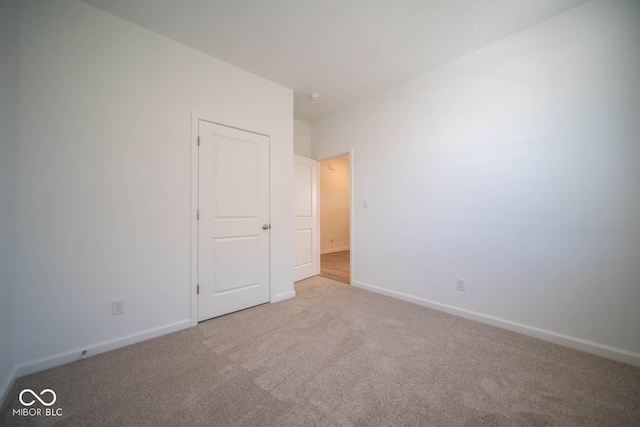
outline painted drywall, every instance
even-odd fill
[[[144,332],[184,324],[190,318],[191,130],[191,110],[206,112],[233,123],[270,133],[271,245],[271,298],[293,294],[292,187],[293,144],[293,92],[79,1],[22,1],[20,68],[22,78],[18,212],[17,295],[19,337],[16,357],[21,364]],[[111,316],[111,300],[125,299],[125,315]]]
[[[483,314],[637,354],[640,350],[640,220],[640,84],[640,1],[592,1],[339,113],[312,123],[312,152],[317,158],[354,148],[354,281],[401,294]],[[466,292],[456,291],[456,278],[466,279]],[[370,198],[370,209],[362,208],[362,198]]]
[[[15,199],[17,184],[16,166],[18,162],[17,148],[18,136],[19,75],[18,60],[18,0],[0,0],[0,67],[0,405],[12,381],[15,362],[14,320],[15,256]]]
[[[310,158],[311,156],[311,143],[310,124],[296,119],[294,122],[294,153],[305,157]]]
[[[322,161],[318,165],[320,180],[320,240],[321,253],[333,252],[350,249],[350,182],[349,155]]]

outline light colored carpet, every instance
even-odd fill
[[[348,286],[328,279],[316,277],[297,283],[295,299],[250,309],[208,321],[192,328],[18,379],[1,413],[0,425],[53,424],[80,426],[150,425],[271,426],[415,426],[586,425],[609,426],[640,425],[640,369]],[[11,408],[19,408],[18,393],[27,387],[38,391],[49,387],[57,392],[63,418],[33,419],[13,417]]]

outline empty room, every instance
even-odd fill
[[[0,0],[0,426],[39,425],[367,426],[640,425],[640,3],[636,0],[273,0]]]

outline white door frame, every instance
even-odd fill
[[[201,120],[237,129],[267,136],[271,141],[271,132],[254,128],[243,123],[239,123],[210,113],[199,111],[191,111],[191,201],[190,214],[191,220],[190,232],[191,236],[190,247],[190,316],[191,326],[197,325],[198,321],[198,297],[197,293],[198,277],[198,222],[197,215],[199,194],[198,192],[199,172],[198,168],[199,160],[198,140],[199,132],[199,121]],[[274,300],[273,292],[273,288],[271,285],[273,268],[270,258],[269,287],[270,302]],[[269,214],[271,222],[273,212],[271,200],[271,195],[269,201]],[[270,195],[274,194],[272,186],[272,181],[270,178],[269,183]],[[270,172],[272,169],[271,156],[269,162]],[[270,253],[271,251],[271,239],[270,240]]]
[[[352,146],[345,152],[341,152],[317,159],[318,164],[323,161],[349,155],[350,190],[350,281],[349,285],[353,285],[354,279],[354,253],[355,249],[354,242],[354,183],[353,162],[354,150]],[[320,227],[320,208],[321,198],[320,167],[318,167],[317,175],[318,189],[318,210],[317,214],[318,238],[318,253],[317,257],[318,267],[318,274],[320,274],[321,259],[320,250],[321,233],[322,231]]]

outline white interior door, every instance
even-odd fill
[[[319,274],[318,243],[317,202],[317,161],[300,156],[294,155],[294,282]]]
[[[270,298],[269,285],[269,137],[204,121],[199,121],[199,194],[198,207],[199,211],[198,232],[198,321],[204,320],[267,302]]]

